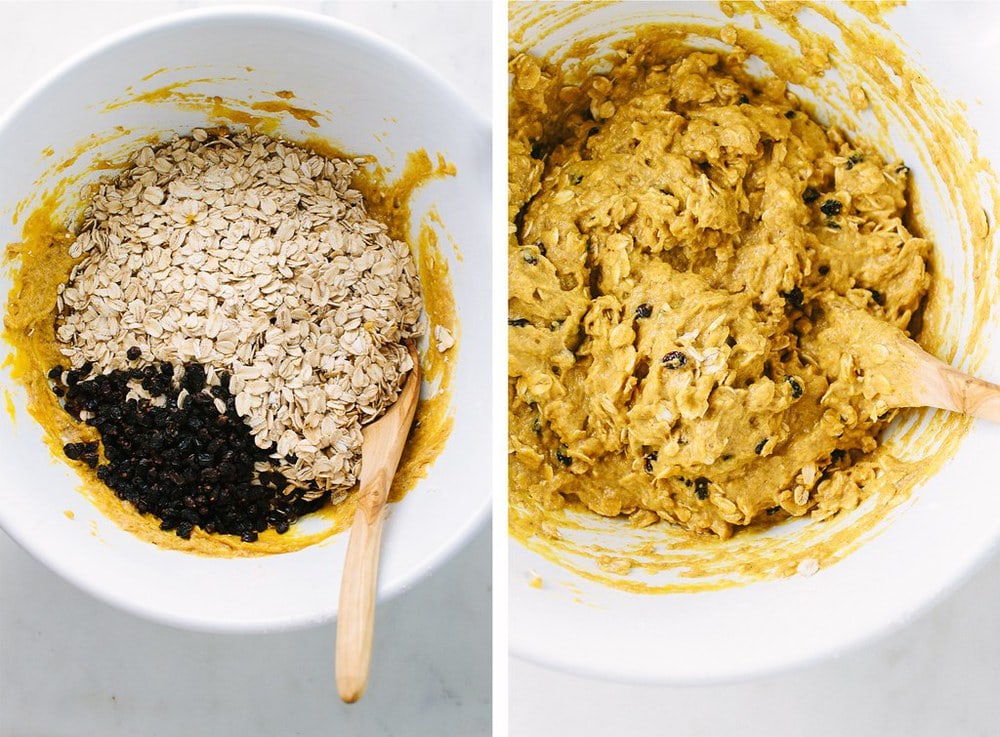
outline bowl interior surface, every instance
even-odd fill
[[[633,682],[688,684],[730,681],[799,666],[844,651],[905,622],[960,582],[995,549],[1000,533],[1000,518],[971,511],[993,507],[993,491],[982,461],[1000,439],[1000,427],[978,421],[939,471],[889,514],[852,554],[811,576],[797,575],[711,591],[662,594],[629,593],[571,571],[600,574],[592,561],[565,556],[559,562],[513,540],[509,552],[510,648],[515,655],[552,667],[594,677]],[[1000,138],[995,125],[1000,104],[977,60],[998,48],[999,9],[981,4],[960,19],[941,6],[922,4],[892,9],[886,17],[903,50],[947,100],[967,100],[966,118],[978,133],[979,155],[1000,163]],[[937,252],[938,277],[951,283],[954,309],[930,314],[931,328],[941,335],[942,351],[954,356],[954,363],[995,381],[1000,378],[1000,355],[989,347],[1000,330],[1000,319],[990,314],[976,346],[966,345],[972,320],[971,297],[986,290],[996,295],[996,237],[989,232],[990,274],[974,275],[971,259],[962,245],[965,232],[947,191],[932,172],[935,153],[910,137],[902,122],[893,119],[884,139],[911,167],[923,214]],[[698,22],[716,29],[728,23],[752,29],[753,19],[746,15],[725,16],[713,3],[620,3],[566,14],[564,24],[543,13],[522,39],[524,47],[542,55],[565,47],[573,40],[606,34],[622,38],[628,28],[647,22]],[[657,526],[636,533],[617,521],[590,520],[582,544],[599,540],[609,548],[653,540]],[[855,119],[831,118],[849,132],[870,136],[871,119],[860,115]],[[671,579],[671,573],[634,570],[628,577],[655,585]],[[771,533],[778,540],[791,540],[809,525],[800,523],[776,527]],[[872,509],[869,503],[831,524],[844,528]],[[889,429],[905,454],[906,426]],[[763,33],[780,42],[782,35],[763,19]],[[977,51],[956,62],[956,50],[971,45]],[[523,4],[513,26],[536,11]],[[804,19],[822,24],[822,18],[807,10]],[[911,425],[929,421],[926,413],[909,421]],[[979,358],[970,364],[967,354],[979,349]],[[796,89],[807,100],[810,92]]]
[[[179,104],[174,99],[114,104],[168,87],[188,93],[241,101],[275,100],[275,91],[294,91],[290,104],[316,112],[313,122],[284,115],[275,134],[297,141],[316,137],[350,153],[374,155],[392,181],[402,173],[408,152],[422,149],[455,165],[456,175],[436,179],[419,189],[411,203],[413,233],[434,208],[441,222],[434,226],[453,281],[459,335],[451,407],[455,425],[442,453],[403,502],[391,506],[383,540],[380,597],[403,590],[446,558],[488,517],[489,505],[488,437],[481,422],[489,402],[479,380],[490,364],[489,333],[461,327],[488,323],[488,263],[490,150],[488,125],[424,64],[369,33],[319,16],[287,11],[219,9],[170,17],[121,34],[66,64],[37,86],[0,123],[0,157],[8,164],[0,185],[0,245],[19,240],[23,217],[65,178],[75,178],[59,205],[68,214],[79,212],[78,187],[98,177],[93,162],[120,159],[148,134],[164,138],[220,122],[204,106]],[[105,600],[142,615],[174,625],[214,631],[262,631],[323,622],[335,615],[347,534],[291,553],[251,558],[211,558],[157,548],[118,528],[79,493],[80,478],[42,443],[40,428],[26,411],[24,392],[3,370],[0,383],[13,404],[15,420],[0,420],[0,526],[30,552],[64,577]],[[0,275],[0,298],[5,302],[11,278]],[[76,161],[62,170],[52,165],[78,154]],[[11,350],[2,344],[0,363]]]

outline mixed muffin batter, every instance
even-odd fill
[[[781,80],[750,78],[734,57],[698,51],[670,57],[640,38],[606,72],[575,81],[528,55],[513,58],[510,114],[509,375],[510,485],[546,509],[559,509],[572,496],[602,516],[626,515],[639,527],[661,520],[726,537],[742,526],[810,513],[823,518],[854,507],[865,497],[873,467],[856,462],[874,449],[891,413],[866,383],[859,365],[865,336],[852,336],[853,349],[814,336],[832,334],[829,317],[868,313],[888,329],[910,330],[930,282],[927,266],[931,245],[906,228],[908,168],[812,119]]]

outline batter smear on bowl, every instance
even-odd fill
[[[66,444],[66,456],[97,469],[97,476],[122,498],[162,519],[162,527],[188,538],[195,526],[253,541],[267,526],[284,533],[296,518],[328,501],[340,502],[356,483],[360,464],[361,428],[391,406],[412,363],[403,342],[423,333],[421,291],[408,245],[389,236],[385,225],[368,217],[360,192],[350,186],[358,162],[331,158],[259,134],[198,130],[162,145],[143,147],[116,179],[96,185],[69,255],[78,260],[58,294],[55,335],[66,364],[53,367],[49,375],[68,412],[97,431],[101,439]]]
[[[510,114],[509,373],[510,484],[545,509],[558,509],[572,496],[602,516],[626,515],[639,527],[661,520],[728,538],[738,527],[810,514],[822,518],[858,506],[875,471],[865,460],[892,415],[875,400],[855,362],[839,347],[813,338],[827,310],[846,303],[909,331],[930,283],[927,265],[932,246],[906,227],[907,167],[881,158],[873,148],[818,123],[779,79],[753,79],[735,57],[699,51],[666,57],[654,42],[640,38],[622,46],[613,64],[582,79],[565,79],[560,71],[524,54],[513,58]]]

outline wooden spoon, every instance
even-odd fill
[[[932,407],[1000,422],[1000,386],[962,373],[925,351],[902,331],[843,300],[828,300],[823,302],[823,316],[817,323],[815,333],[805,338],[805,342],[815,347],[823,345],[835,348],[825,353],[833,357],[842,352],[849,353],[862,374],[867,393],[885,403],[886,408]]]
[[[343,702],[354,703],[364,692],[369,674],[372,646],[376,588],[381,537],[390,487],[414,416],[420,389],[420,373],[417,353],[411,341],[407,346],[414,365],[397,400],[379,419],[363,428],[362,464],[356,511],[351,530],[341,585],[337,626],[335,667],[338,690]]]

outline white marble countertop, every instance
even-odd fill
[[[281,737],[335,734],[382,736],[489,734],[491,722],[490,596],[490,533],[485,528],[451,561],[413,589],[378,608],[372,685],[362,702],[347,707],[338,700],[333,678],[334,624],[290,633],[255,636],[226,636],[191,633],[160,626],[110,608],[56,577],[0,532],[0,737],[85,737],[163,737],[212,734]],[[488,3],[300,2],[288,6],[332,15],[369,28],[421,57],[453,83],[483,115],[490,116],[490,7]],[[140,21],[207,2],[0,2],[0,111],[56,65],[106,35]]]

